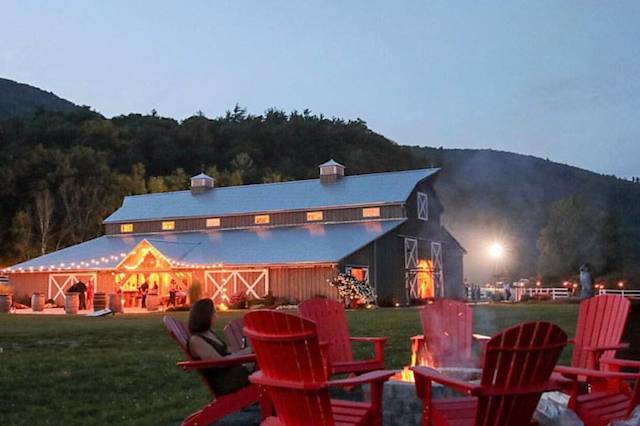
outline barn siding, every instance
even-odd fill
[[[323,211],[324,217],[322,221],[314,222],[307,222],[306,217],[307,211],[268,213],[270,217],[270,225],[255,225],[254,220],[255,214],[224,216],[220,217],[222,226],[214,228],[206,228],[206,218],[197,218],[175,219],[175,230],[169,231],[162,231],[162,220],[133,223],[135,233],[176,232],[212,230],[259,227],[264,226],[273,226],[296,225],[315,223],[332,223],[358,221],[363,220],[361,213],[363,208],[349,207],[351,208],[324,209],[314,210],[312,211]],[[404,209],[402,205],[380,206],[380,219],[395,219],[404,217]],[[105,234],[120,234],[120,223],[105,224]]]
[[[327,280],[332,278],[337,275],[337,271],[336,267],[330,266],[320,266],[318,267],[305,267],[297,268],[293,267],[275,268],[269,268],[269,284],[271,293],[276,297],[285,297],[302,301],[320,295],[332,298],[337,298],[337,291],[328,285]]]

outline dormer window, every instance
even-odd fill
[[[323,212],[321,211],[313,211],[311,212],[307,212],[306,217],[307,222],[322,221],[323,219]]]
[[[367,218],[380,217],[380,208],[378,207],[373,207],[371,208],[363,208],[362,211],[362,216],[363,218]]]
[[[163,221],[162,224],[162,230],[165,231],[170,230],[174,230],[175,228],[175,221]]]
[[[120,227],[120,232],[123,233],[129,233],[133,232],[133,224],[121,224]]]
[[[418,219],[428,221],[429,216],[428,215],[428,194],[421,192],[417,192],[417,215]]]
[[[268,215],[256,215],[254,218],[254,222],[256,225],[265,224],[269,224],[270,222],[270,216]]]
[[[206,221],[206,226],[207,228],[211,228],[220,227],[221,223],[220,218],[207,218]]]

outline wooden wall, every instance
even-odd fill
[[[293,268],[289,267],[281,268],[269,268],[269,282],[270,290],[274,296],[291,298],[301,301],[320,295],[332,298],[337,298],[337,291],[328,285],[327,280],[332,278],[337,275],[338,271],[336,267],[324,266],[320,267],[309,267]]]
[[[227,216],[221,216],[221,227],[206,228],[206,218],[187,218],[174,220],[176,229],[169,231],[162,231],[162,221],[133,222],[134,229],[133,233],[171,232],[247,228],[265,226],[273,226],[296,225],[312,223],[335,223],[365,220],[372,220],[372,218],[362,218],[362,208],[352,207],[320,210],[316,211],[323,211],[324,220],[316,222],[307,222],[306,217],[307,211],[284,212],[278,213],[270,213],[270,225],[255,225],[254,220],[255,214]],[[401,204],[380,206],[380,217],[374,219],[391,219],[404,217],[404,208]],[[120,234],[120,223],[112,223],[104,225],[106,234]]]

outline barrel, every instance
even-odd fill
[[[106,293],[102,292],[99,292],[94,294],[93,302],[93,306],[94,312],[102,310],[106,308],[107,304],[107,300]]]
[[[157,311],[159,306],[160,298],[157,294],[148,294],[146,300],[146,306],[148,311]]]
[[[77,314],[79,309],[79,293],[75,292],[66,292],[65,297],[64,306],[66,314]]]
[[[39,312],[44,310],[45,301],[45,297],[43,293],[35,292],[32,294],[31,301],[31,307],[34,312]]]
[[[0,313],[9,313],[12,305],[12,295],[6,294],[0,294]]]
[[[112,312],[117,313],[123,313],[123,310],[121,296],[117,294],[111,293],[109,296],[108,307]]]

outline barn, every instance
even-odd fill
[[[137,289],[143,282],[157,287],[161,297],[166,297],[172,281],[185,288],[199,282],[205,294],[219,303],[231,295],[243,292],[250,297],[259,298],[270,292],[274,296],[302,300],[318,295],[338,297],[327,281],[340,272],[347,272],[375,287],[379,299],[406,304],[416,299],[463,297],[463,248],[441,224],[443,209],[433,188],[439,169],[424,169],[345,176],[345,167],[332,160],[319,166],[319,177],[315,179],[216,188],[214,179],[202,173],[191,178],[191,190],[125,197],[121,207],[103,221],[105,235],[4,269],[17,295],[40,292],[61,304],[66,289],[78,280],[93,283],[96,292],[122,292],[126,307],[135,305]]]

